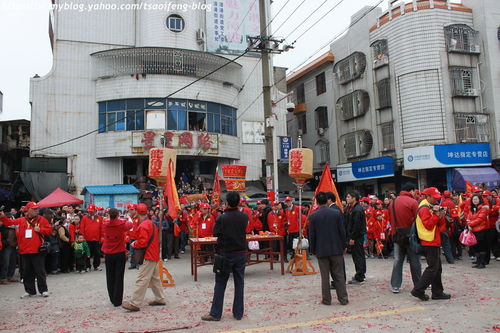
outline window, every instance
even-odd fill
[[[322,164],[323,164],[330,161],[329,146],[329,142],[327,141],[320,140],[316,145],[316,152],[319,157],[319,163]]]
[[[152,99],[141,99],[119,100],[103,102],[98,102],[98,119],[99,123],[98,128],[99,133],[110,131],[134,131],[148,129],[162,129],[184,131],[188,130],[193,131],[207,131],[211,133],[220,133],[235,136],[237,135],[237,109],[221,104],[195,100],[177,99],[170,99],[166,103],[164,99],[150,98]]]
[[[388,151],[393,150],[395,149],[394,136],[393,123],[391,122],[387,122],[389,123],[385,123],[381,124],[382,144],[383,151]]]
[[[372,50],[373,62],[373,67],[376,68],[380,67],[389,63],[389,56],[388,49],[387,40],[383,39],[385,40],[379,40],[374,42],[371,46]]]
[[[184,30],[184,28],[185,24],[183,18],[179,15],[175,14],[171,14],[173,15],[168,16],[166,22],[167,28],[172,31],[175,32],[180,32]]]
[[[454,116],[455,118],[455,125],[456,139],[458,143],[475,142],[489,142],[490,138],[489,133],[489,116],[485,114],[456,113]]]
[[[478,96],[478,91],[476,88],[476,69],[471,67],[450,67],[450,71],[452,94],[453,96],[470,97],[474,97]]]
[[[301,104],[305,103],[305,96],[304,85],[302,82],[296,89],[296,98],[297,104]]]
[[[366,67],[366,55],[360,52],[356,52],[336,63],[334,67],[334,71],[337,75],[340,84],[344,84],[354,80],[360,78],[364,72]]]
[[[336,112],[340,114],[342,120],[348,120],[364,115],[369,110],[370,102],[369,96],[367,92],[363,90],[357,90],[349,94],[341,97],[337,100],[336,105]]]
[[[304,135],[307,134],[307,129],[306,114],[304,113],[302,113],[297,115],[297,119],[299,132],[300,135]]]
[[[326,92],[326,85],[325,72],[322,73],[316,76],[316,89],[317,95],[320,95]]]
[[[445,35],[448,51],[449,52],[472,53],[480,53],[480,47],[479,32],[464,24],[457,24],[445,27]]]
[[[391,79],[387,78],[382,80],[377,83],[377,89],[378,93],[379,103],[378,109],[382,109],[391,107],[391,95],[390,84],[390,80]]]
[[[373,138],[369,130],[360,130],[355,132],[349,133],[341,137],[341,141],[346,159],[350,159],[359,157],[364,156],[369,154],[373,146]]]
[[[316,129],[322,128],[323,129],[329,128],[328,127],[328,118],[327,107],[322,106],[324,107],[319,107],[317,108],[315,113],[316,117]]]

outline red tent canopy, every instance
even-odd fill
[[[78,199],[69,193],[59,188],[55,190],[46,197],[37,203],[42,207],[48,207],[46,208],[68,205],[82,204],[83,200]]]

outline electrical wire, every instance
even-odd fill
[[[303,0],[293,11],[284,22],[282,22],[280,26],[275,30],[274,34],[276,34],[279,30],[293,15],[305,2],[307,0]]]
[[[301,37],[314,26],[318,23],[325,17],[341,4],[344,0],[340,0],[339,2],[335,4],[332,8],[323,15],[314,23],[307,29],[298,37],[295,40],[292,44],[293,45],[297,39]],[[314,14],[321,6],[329,0],[326,0],[314,11],[304,20],[293,29],[284,39],[288,39],[296,30],[300,28],[302,24]]]

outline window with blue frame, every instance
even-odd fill
[[[196,131],[206,131],[212,133],[218,133],[235,136],[237,135],[237,109],[228,106],[216,103],[202,101],[182,99],[170,99],[165,103],[165,99],[132,99],[107,101],[98,103],[99,117],[99,133],[111,131],[129,131],[144,130],[146,127],[145,110],[166,110],[167,116],[167,130],[176,130],[183,131],[187,130]]]

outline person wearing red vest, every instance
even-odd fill
[[[122,303],[122,307],[130,311],[139,311],[145,297],[149,285],[155,297],[155,299],[148,304],[154,306],[164,306],[166,303],[163,289],[160,278],[158,263],[160,260],[159,250],[160,252],[159,233],[158,229],[155,225],[148,217],[148,206],[142,203],[137,205],[137,212],[141,221],[137,233],[137,240],[130,245],[137,249],[145,249],[144,262],[140,265],[135,285],[135,289],[129,302]]]
[[[200,205],[200,211],[195,215],[191,221],[191,225],[195,233],[195,237],[202,238],[207,237],[211,237],[213,234],[213,228],[215,224],[215,221],[213,217],[210,213],[210,205],[204,203]]]
[[[267,216],[267,222],[270,232],[280,236],[286,237],[286,222],[287,224],[286,216],[282,209],[281,203],[278,201],[274,201],[272,204],[272,210]],[[272,241],[272,247],[274,252],[279,252],[279,241]],[[285,252],[284,261],[288,262],[287,256]]]
[[[37,294],[35,286],[35,277],[37,282],[38,291],[44,298],[49,296],[46,280],[45,263],[45,254],[41,253],[39,249],[42,244],[44,236],[51,234],[53,229],[50,225],[48,220],[43,217],[38,215],[38,211],[40,207],[36,202],[29,202],[25,207],[27,216],[11,220],[0,210],[0,225],[11,226],[18,226],[17,233],[18,246],[19,252],[22,258],[23,276],[23,281],[25,292],[20,298],[26,298]]]
[[[477,244],[474,246],[474,250],[477,256],[477,260],[476,265],[472,267],[481,269],[486,267],[486,257],[488,255],[488,230],[489,226],[488,213],[490,208],[487,202],[484,202],[480,194],[474,194],[471,199],[471,204],[469,213],[466,220],[468,227],[474,234],[477,240]]]
[[[437,300],[443,300],[452,298],[449,294],[444,293],[442,282],[442,268],[440,256],[441,239],[440,234],[446,230],[445,220],[444,219],[445,211],[441,210],[438,204],[442,194],[434,187],[430,187],[421,192],[425,198],[419,205],[417,212],[416,224],[418,233],[424,252],[428,266],[427,266],[418,282],[410,294],[424,301],[429,301],[429,296],[425,294],[425,290],[432,284],[432,299]],[[422,239],[430,236],[428,240]],[[423,225],[419,228],[420,223]]]
[[[95,271],[102,271],[102,268],[100,267],[101,259],[100,243],[102,239],[102,226],[103,218],[95,213],[98,211],[95,205],[90,204],[87,209],[89,215],[86,215],[82,218],[80,231],[83,236],[85,240],[88,244],[90,249],[91,257],[93,257],[93,266]],[[87,260],[87,268],[90,269],[91,268],[90,259],[89,257]]]

